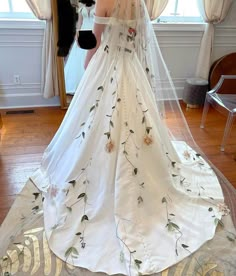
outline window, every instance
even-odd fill
[[[169,1],[164,11],[158,19],[158,22],[203,22],[203,20],[201,16],[199,11],[197,1],[199,0],[190,0],[192,1],[186,0],[169,0]]]
[[[0,0],[0,18],[15,19],[34,19],[36,18],[29,7],[25,0]]]

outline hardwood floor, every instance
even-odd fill
[[[34,113],[12,114],[6,114],[2,111],[2,119],[3,123],[1,143],[0,148],[0,224],[2,223],[14,200],[25,184],[28,178],[38,166],[39,167],[43,152],[58,128],[64,116],[66,111],[62,110],[58,107],[52,107],[50,108],[35,108]],[[195,139],[210,160],[219,168],[232,184],[236,188],[236,133],[235,124],[231,134],[225,152],[220,152],[219,147],[222,138],[224,126],[226,118],[211,108],[207,118],[206,129],[200,129],[199,126],[201,117],[202,109],[186,109],[184,104],[181,105],[192,132]]]

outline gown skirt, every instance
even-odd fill
[[[145,72],[135,52],[120,49],[111,53],[100,47],[92,59],[78,87],[71,104],[59,129],[44,154],[42,165],[30,178],[43,193],[44,199],[44,216],[45,230],[50,248],[58,257],[72,265],[82,267],[94,272],[104,272],[108,274],[143,275],[158,272],[177,263],[195,251],[214,236],[217,222],[222,217],[218,207],[224,200],[221,188],[215,173],[203,158],[183,141],[172,141],[157,108],[155,97]]]

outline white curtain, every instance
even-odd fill
[[[151,20],[153,20],[159,17],[164,10],[168,3],[168,0],[145,0],[149,15],[150,15]]]
[[[41,91],[45,99],[46,98],[50,98],[59,95],[59,91],[57,74],[56,57],[53,36],[52,15],[51,4],[51,0],[25,0],[28,4],[32,11],[38,19],[42,20],[46,20],[46,25],[44,35],[44,39],[42,53],[42,61],[41,84]]]
[[[214,25],[219,23],[223,21],[227,14],[232,3],[232,0],[198,0],[198,4],[200,12],[204,19],[207,24],[205,30],[201,43],[197,66],[196,71],[196,77],[202,78],[204,79],[208,79],[209,72],[211,64],[211,59],[214,40]]]

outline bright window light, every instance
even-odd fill
[[[203,22],[203,20],[200,14],[198,7],[197,0],[190,0],[192,1],[186,0],[169,0],[169,1],[164,11],[158,19],[158,22]]]
[[[15,19],[36,19],[36,18],[29,7],[25,0],[0,0],[0,18]]]

